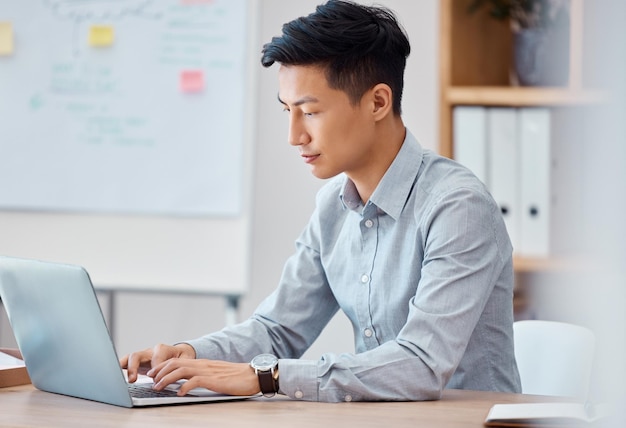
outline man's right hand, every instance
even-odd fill
[[[139,374],[146,374],[151,367],[155,367],[163,362],[173,358],[195,359],[196,355],[193,347],[187,344],[182,343],[173,346],[163,344],[159,344],[154,347],[139,351],[126,355],[119,360],[120,364],[123,369],[127,369],[128,381],[132,383],[136,381]]]

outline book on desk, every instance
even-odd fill
[[[31,383],[27,370],[18,350],[12,349],[0,348],[0,388],[5,387],[27,384]]]
[[[488,427],[556,427],[561,426],[566,427],[591,426],[596,422],[604,417],[608,416],[608,408],[603,405],[592,405],[588,403],[570,402],[555,402],[551,403],[530,403],[496,404],[491,407],[484,424]]]

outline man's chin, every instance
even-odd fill
[[[311,172],[313,176],[319,179],[323,179],[323,180],[331,178],[336,176],[340,174],[340,172],[335,172],[321,171],[317,170],[314,168],[312,168]]]

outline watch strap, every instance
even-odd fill
[[[264,371],[256,370],[259,381],[261,391],[264,396],[273,396],[277,391],[276,385],[273,373],[275,369],[270,369],[272,370]]]

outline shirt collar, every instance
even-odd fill
[[[360,207],[362,207],[362,202],[355,185],[353,181],[346,176],[345,177],[344,184],[339,196],[342,203],[345,208],[356,211]]]
[[[423,156],[423,149],[407,128],[405,139],[396,157],[384,175],[370,198],[370,202],[389,215],[395,220],[399,218],[415,182]],[[360,197],[353,182],[346,176],[343,188],[339,195],[341,201],[345,208],[355,210],[363,206]]]

